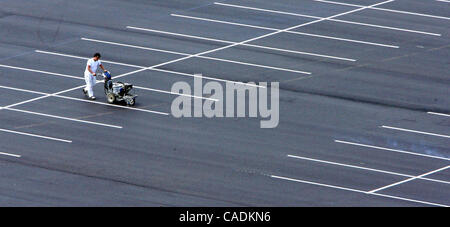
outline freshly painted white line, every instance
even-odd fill
[[[94,101],[85,99],[75,98],[72,97],[59,95],[60,94],[85,87],[85,85],[81,85],[81,86],[69,89],[55,93],[52,94],[22,89],[13,88],[9,87],[1,86],[0,87],[13,90],[17,90],[25,92],[43,95],[39,97],[14,104],[7,106],[1,108],[4,109],[10,109],[11,107],[20,105],[38,100],[49,97],[55,97],[72,100],[77,101],[92,103],[100,105],[112,106],[112,107],[129,109],[137,111],[152,113],[163,115],[169,115],[168,113],[164,113],[162,112],[143,109],[138,108],[134,108],[126,106],[117,105],[99,102]]]
[[[184,96],[188,96],[193,98],[197,98],[204,99],[212,101],[218,101],[220,100],[202,97],[199,97],[191,95],[175,93],[170,92],[157,89],[149,88],[138,86],[134,86],[134,87],[139,89],[152,91],[162,93],[177,95]],[[40,73],[59,76],[69,77],[73,79],[84,80],[84,78],[66,75],[44,71],[39,71]],[[57,55],[67,57],[77,58],[81,59],[83,58],[71,55],[55,54],[53,55]],[[30,69],[16,67],[12,67],[15,68],[13,69],[30,71]],[[37,51],[35,52],[48,54],[51,52]],[[47,95],[47,93],[43,93],[35,92],[33,93],[39,94],[43,94]],[[21,89],[14,88],[14,90],[21,91]],[[116,64],[125,65],[124,63],[114,63]],[[0,86],[0,88],[6,88],[8,87]],[[147,68],[145,67],[138,67],[141,68]],[[107,61],[102,61],[105,62],[109,62]]]
[[[45,139],[50,140],[62,142],[68,143],[72,143],[72,141],[68,140],[60,139],[52,137],[44,136],[33,134],[21,132],[5,129],[0,129],[0,131],[8,133],[10,133],[22,135],[33,137]]]
[[[4,109],[12,111],[19,112],[36,115],[43,116],[47,117],[60,119],[65,120],[77,122],[89,124],[102,126],[107,127],[122,129],[124,127],[113,125],[100,123],[96,122],[88,121],[72,118],[65,117],[47,114],[30,111],[23,110],[12,108],[1,108]]]
[[[277,51],[282,52],[292,53],[295,54],[312,56],[340,60],[347,61],[351,61],[353,62],[357,60],[353,59],[326,55],[313,53],[297,51],[285,49],[270,47],[250,44],[245,43],[239,45],[257,48]],[[197,39],[209,41],[222,43],[229,44],[234,44],[238,42],[216,39],[203,37],[170,32],[145,28],[134,27],[132,26],[127,26],[127,28],[131,29],[151,32],[164,34],[168,35],[184,37],[193,39]]]
[[[87,41],[100,43],[114,45],[132,48],[134,48],[152,51],[165,53],[172,54],[176,55],[189,56],[190,54],[172,51],[165,50],[161,49],[152,48],[140,46],[127,44],[115,42],[101,40],[95,39],[86,38],[82,37],[81,40]]]
[[[173,54],[181,55],[186,57],[180,59],[176,59],[169,62],[162,63],[156,66],[152,66],[151,68],[155,68],[163,65],[167,65],[167,64],[176,62],[190,58],[194,57],[212,60],[225,62],[238,64],[252,66],[256,67],[272,69],[282,71],[292,72],[295,73],[306,74],[310,75],[312,73],[308,72],[305,72],[301,71],[282,68],[263,65],[254,64],[245,62],[235,61],[224,59],[219,58],[209,57],[198,55],[193,55],[185,53],[177,52],[170,51],[172,55]],[[102,43],[127,47],[147,50],[161,52],[167,52],[169,51],[139,46],[107,41],[83,38],[83,40]],[[147,70],[145,69],[141,70],[137,70],[136,72],[129,73],[133,74],[140,71]],[[232,44],[230,45],[234,45],[236,44]]]
[[[61,56],[65,57],[81,59],[86,60],[90,59],[88,57],[84,57],[72,55],[65,54],[53,52],[39,50],[35,50],[35,52],[43,54],[53,55],[57,56]],[[105,63],[107,63],[119,65],[130,67],[139,68],[147,68],[143,66],[141,66],[117,62],[110,61],[102,59],[101,61]]]
[[[365,191],[349,188],[331,185],[325,184],[309,181],[302,180],[285,177],[273,175],[270,176],[270,177],[278,179],[284,180],[301,183],[308,184],[325,187],[354,192],[372,195],[400,200],[430,205],[443,207],[447,207],[447,205],[440,204],[423,201],[416,200],[405,198],[393,196],[377,193],[369,193]]]
[[[47,93],[35,91],[32,91],[30,90],[17,88],[5,86],[0,85],[0,88],[11,90],[22,92],[24,92],[36,94],[41,95],[47,95]],[[4,108],[6,108],[5,106]]]
[[[192,77],[199,77],[195,74],[192,74],[174,71],[154,68],[148,68],[144,66],[141,66],[123,63],[104,60],[102,60],[102,62],[119,65],[122,65],[137,68],[150,70],[155,71],[165,72],[167,73],[180,75]],[[267,88],[266,87],[258,85],[247,84],[243,82],[234,81],[216,78],[210,77],[202,76],[203,79],[211,80],[229,83],[240,84],[247,86],[252,86],[256,87]],[[60,56],[74,58],[86,60],[90,58],[78,56],[65,54],[58,53],[54,52],[50,52],[46,51],[36,50],[36,52],[44,54]]]
[[[84,78],[80,77],[69,75],[57,73],[55,73],[39,70],[32,69],[20,67],[10,66],[8,65],[4,65],[0,64],[0,67],[8,68],[13,69],[27,71],[40,73],[45,74],[58,76],[70,78],[75,79],[82,79]]]
[[[344,3],[325,0],[314,0],[314,1],[327,3],[341,5],[357,7],[366,7],[369,9],[385,11],[396,13],[412,15],[426,17],[441,19],[450,20],[450,18],[448,17],[432,15],[406,11],[396,10],[384,8],[374,7],[369,7],[361,5]]]
[[[304,157],[293,155],[287,155],[288,157],[298,159],[316,162],[333,165],[340,166],[357,169],[365,170],[369,171],[376,172],[393,175],[407,177],[415,177],[415,176],[388,171],[370,168],[352,165],[335,162],[328,161]],[[438,180],[430,178],[419,177],[419,179],[430,181],[447,184],[450,184],[450,182],[446,181]]]
[[[366,26],[378,28],[393,30],[405,32],[415,33],[419,34],[437,36],[441,36],[441,34],[427,32],[408,29],[394,27],[378,25],[365,23],[343,20],[331,18],[326,20],[337,22],[351,24],[363,26]],[[216,2],[213,4],[224,6],[246,9],[258,11],[274,13],[288,15],[302,17],[308,18],[319,19],[323,18],[324,17],[320,17],[302,14],[286,12],[273,10],[259,8],[243,6],[239,5],[220,3]]]
[[[314,37],[328,39],[342,41],[356,43],[369,45],[385,47],[392,48],[399,48],[399,46],[383,44],[371,42],[341,38],[329,36],[301,32],[291,31],[286,31],[285,33],[297,34],[300,35]],[[209,19],[208,18],[204,18],[189,16],[177,14],[171,14],[171,16],[185,18],[189,19],[206,21],[211,22],[226,24],[253,28],[265,30],[275,31],[279,31],[280,29],[266,27],[250,25],[246,24],[230,22],[226,21]]]
[[[441,116],[450,117],[450,115],[448,114],[439,113],[433,112],[427,112],[428,114],[437,115]]]
[[[425,176],[430,175],[434,173],[442,171],[446,169],[450,168],[450,165],[447,166],[433,171],[431,171],[426,173],[418,176],[414,177],[398,182],[382,187],[378,188],[368,192],[369,194],[371,193],[375,193],[382,190],[405,183],[416,179],[421,178]]]
[[[12,154],[8,153],[0,152],[0,155],[10,156],[14,157],[19,158],[22,156],[20,155]]]
[[[390,151],[411,155],[420,156],[429,158],[445,160],[450,161],[450,158],[447,158],[429,155],[417,153],[401,150],[388,148],[375,146],[364,144],[349,142],[348,141],[334,140],[337,143],[339,143],[351,145],[363,147],[376,149]]]
[[[437,0],[435,1],[441,2],[450,3],[450,1],[448,0]]]
[[[450,138],[450,136],[449,135],[445,135],[433,133],[426,132],[413,130],[400,128],[388,126],[383,126],[385,125],[381,126],[383,128],[395,130],[402,131],[410,132],[415,133],[427,135],[435,136],[439,137]]]

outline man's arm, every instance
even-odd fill
[[[89,72],[93,75],[95,75],[95,71],[94,73],[91,69],[91,67],[89,64],[87,68]]]
[[[101,63],[100,65],[99,65],[101,69],[105,72],[107,71]]]

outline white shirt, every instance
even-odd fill
[[[92,72],[96,73],[98,66],[102,64],[100,60],[94,61],[92,58],[88,60],[86,65],[85,74],[90,74],[89,69],[88,71],[88,66],[90,66]]]

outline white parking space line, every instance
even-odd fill
[[[148,68],[144,66],[141,66],[123,63],[104,60],[102,60],[102,62],[119,65],[122,65],[141,69],[145,69],[154,71],[158,71],[173,74],[192,77],[198,77],[197,74],[192,74],[174,71],[161,69],[153,68]],[[237,84],[241,84],[247,86],[252,86],[256,87],[267,88],[266,87],[258,85],[249,84],[242,82],[235,81],[216,78],[204,76],[200,77],[208,80],[212,80],[221,82]],[[78,56],[65,54],[58,53],[54,52],[50,52],[46,51],[36,50],[37,53],[47,54],[51,55],[62,56],[72,58],[82,59],[86,60],[90,58]]]
[[[9,156],[19,158],[22,156],[20,155],[12,154],[8,153],[0,152],[0,156],[1,155]]]
[[[435,112],[427,112],[428,114],[437,115],[441,116],[450,117],[450,115],[448,114],[439,113]]]
[[[424,201],[412,199],[410,199],[402,197],[389,195],[385,194],[377,193],[371,193],[369,194],[383,197],[388,198],[401,200],[411,202],[424,204],[433,206],[444,207],[449,207],[449,205],[439,204],[440,203],[435,203]]]
[[[39,50],[35,50],[36,53],[38,53],[52,55],[65,57],[86,60],[91,59],[88,57],[84,57],[72,55],[59,53],[46,51]],[[145,68],[147,67],[141,66],[117,62],[110,61],[102,59],[100,60],[103,62],[118,65],[119,65],[136,68]]]
[[[5,129],[0,129],[1,132],[3,132],[17,134],[27,136],[39,138],[44,139],[56,141],[61,142],[68,143],[72,143],[72,141],[68,140],[62,139],[51,137],[39,135],[28,133],[27,133],[16,131]]]
[[[239,84],[245,86],[256,87],[263,88],[267,88],[267,87],[260,85],[254,84],[250,84],[242,82],[228,80],[211,77],[204,76],[200,76],[197,74],[192,74],[179,72],[168,70],[161,69],[155,68],[153,68],[148,70],[151,70],[163,72],[181,75],[190,77],[199,78],[210,80],[227,83]]]
[[[411,175],[382,170],[370,168],[359,166],[346,164],[335,162],[328,161],[310,158],[298,156],[296,155],[287,155],[287,157],[303,160],[310,161],[327,164],[332,165],[340,166],[350,168],[365,170],[369,171],[382,173],[386,174],[399,176],[406,177],[416,177]],[[433,179],[431,178],[419,177],[420,179],[428,181],[437,182],[439,183],[450,184],[450,182],[449,181],[445,181]]]
[[[100,105],[112,106],[112,107],[129,109],[137,111],[145,112],[163,115],[169,115],[168,113],[164,113],[162,112],[143,109],[129,107],[127,106],[116,105],[107,103],[98,102],[90,100],[83,99],[66,96],[58,95],[60,94],[71,91],[83,88],[86,85],[82,85],[77,87],[68,89],[66,90],[51,94],[47,93],[22,89],[0,86],[2,88],[21,91],[29,93],[44,95],[39,97],[21,102],[9,105],[10,106],[1,107],[1,109],[9,109],[14,106],[22,105],[26,103],[32,102],[45,98],[50,97],[54,97],[72,100],[77,101],[92,103]]]
[[[0,65],[0,67],[5,67],[18,70],[30,71],[35,72],[39,72],[39,73],[51,75],[65,77],[73,79],[82,80],[84,81],[84,79],[85,78],[68,75],[56,73],[45,71],[35,70],[26,68],[9,66],[5,65]],[[168,94],[184,96],[188,96],[189,97],[203,99],[213,101],[218,101],[220,100],[203,97],[200,97],[191,95],[176,93],[171,92],[167,91],[139,86],[134,86],[135,88],[145,90]],[[40,51],[40,53],[45,53],[42,51]],[[120,65],[125,65],[122,63],[120,63]],[[65,57],[69,57],[67,54]],[[105,62],[109,62],[107,61],[102,61]],[[139,67],[142,68],[146,68],[144,67]],[[76,56],[72,56],[70,57],[74,57]],[[100,82],[102,81],[97,81]]]
[[[428,172],[424,174],[418,176],[412,177],[408,179],[398,182],[382,187],[378,188],[368,192],[369,194],[371,193],[375,193],[382,190],[396,186],[397,186],[404,183],[409,182],[416,179],[422,178],[429,175],[442,171],[446,169],[450,168],[450,165],[447,166],[436,170],[435,170]]]
[[[41,113],[30,111],[23,110],[12,108],[1,108],[0,106],[0,109],[4,109],[12,111],[25,113],[29,114],[42,116],[59,119],[77,122],[101,126],[115,128],[120,129],[124,128],[122,126],[118,126],[114,125],[106,124],[95,122],[82,120],[74,118],[71,118],[59,116],[48,114]]]
[[[333,18],[329,18],[325,20],[336,22],[351,24],[371,27],[383,29],[393,30],[405,32],[414,33],[425,35],[437,36],[441,36],[441,34],[415,30],[402,28],[378,25],[374,24],[364,23],[352,21],[342,20]],[[326,18],[314,16],[302,14],[287,12],[273,10],[258,8],[239,5],[221,3],[217,2],[213,4],[224,6],[252,10],[266,12],[281,14],[301,17],[317,19],[324,19]]]
[[[122,74],[115,77],[118,78],[137,73],[142,71],[151,69],[181,61],[192,58],[222,50],[226,49],[245,43],[251,42],[260,39],[278,34],[281,32],[289,31],[290,30],[301,27],[320,22],[325,20],[359,11],[366,9],[364,8],[361,8],[349,11],[325,18],[298,25],[278,31],[267,34],[246,40],[239,43],[233,44],[228,45],[223,47],[217,48],[191,55],[169,61],[145,68]],[[28,100],[8,106],[9,107],[15,106],[24,103],[32,102],[38,100],[73,90],[78,89],[83,87],[83,85],[55,93]],[[370,6],[375,6],[385,4],[394,0],[390,0],[389,1],[381,2]],[[161,113],[159,114],[170,115],[167,113]],[[87,99],[82,101],[88,101]],[[132,109],[134,108],[129,108]]]
[[[386,126],[383,126],[385,125],[379,127],[389,129],[395,130],[409,132],[414,133],[427,135],[441,137],[446,138],[450,138],[450,136],[446,135],[439,134],[426,132],[414,130],[401,128],[396,127]]]
[[[345,58],[333,56],[314,53],[304,52],[284,49],[264,46],[249,44],[245,43],[239,45],[257,48],[271,50],[275,51],[291,53],[295,54],[312,56],[326,58],[334,59],[338,60],[349,61],[353,62],[356,61],[355,59]],[[127,26],[127,28],[131,29],[151,32],[175,36],[185,37],[187,38],[203,40],[222,43],[229,44],[236,44],[237,42],[230,41],[210,38],[197,36],[189,35],[178,33],[168,32],[159,30],[144,28],[129,26]]]
[[[368,10],[369,9],[378,10],[396,13],[403,14],[413,15],[418,16],[434,18],[439,19],[450,20],[450,18],[449,17],[439,16],[434,15],[424,14],[413,12],[404,11],[398,10],[389,9],[385,8],[373,7],[368,7]],[[342,5],[356,7],[366,7],[368,6],[359,5],[355,4],[351,4],[339,2],[324,0],[315,0],[313,1],[326,3],[333,4]]]
[[[20,67],[11,66],[7,65],[4,65],[0,64],[0,67],[13,69],[18,70],[28,71],[31,72],[36,72],[38,73],[51,75],[63,77],[75,79],[84,79],[84,78],[71,75],[62,74],[58,73],[54,73],[45,71],[32,69]]]
[[[356,40],[349,39],[336,37],[321,35],[309,33],[300,32],[292,31],[286,31],[285,33],[295,34],[299,35],[306,36],[321,38],[335,40],[349,42],[363,44],[376,46],[392,48],[399,48],[399,46],[384,44],[371,42]],[[229,22],[227,21],[217,20],[205,18],[189,16],[177,14],[171,14],[171,16],[185,18],[189,19],[205,21],[217,23],[233,25],[238,26],[247,27],[265,30],[276,31],[280,31],[280,29],[258,26],[251,25],[239,23]]]
[[[376,146],[368,145],[366,144],[356,143],[345,141],[339,140],[335,140],[336,143],[340,143],[350,145],[363,147],[376,149],[381,150],[389,151],[406,154],[411,155],[420,156],[429,158],[445,160],[450,161],[450,158],[447,158],[430,155],[423,154],[417,153],[412,152],[408,151],[401,150],[388,148]]]
[[[11,105],[3,107],[0,107],[0,110],[4,109],[7,110],[26,113],[30,114],[37,115],[54,118],[72,121],[83,123],[96,125],[115,128],[119,128],[120,129],[124,127],[120,126],[119,126],[88,121],[72,118],[70,118],[59,116],[41,113],[30,111],[22,110],[13,108],[11,107],[19,105],[30,102],[29,101],[28,99],[26,102]],[[63,98],[69,98],[69,97],[52,94],[24,89],[9,87],[0,85],[0,88],[17,91],[35,94],[43,95],[45,95],[37,98],[42,99],[43,97],[47,97],[52,96]],[[89,100],[84,100],[87,101]]]
[[[296,73],[302,74],[306,74],[310,75],[312,73],[301,71],[282,68],[256,64],[244,62],[230,60],[212,57],[203,56],[199,55],[193,55],[185,53],[177,52],[170,51],[144,47],[140,46],[126,44],[120,43],[94,39],[82,38],[82,40],[101,43],[107,44],[127,47],[146,50],[166,53],[170,52],[171,54],[175,54],[183,56],[187,56],[183,60],[194,57],[218,61],[238,64],[257,67],[271,69]],[[174,63],[182,60],[176,59],[172,61],[170,62]],[[152,67],[155,68],[162,65],[166,65],[170,63],[164,63],[160,65]],[[233,45],[235,44],[230,44]]]
[[[446,205],[424,201],[417,200],[400,197],[387,195],[378,193],[370,193],[361,190],[344,187],[320,183],[309,181],[291,178],[273,175],[270,176],[270,177],[283,180],[300,183],[313,185],[330,188],[360,193],[383,197],[406,201],[435,206],[443,207],[447,207],[447,205]]]
[[[221,100],[215,99],[204,97],[192,95],[178,93],[172,92],[156,89],[143,87],[137,86],[133,86],[133,87],[144,90],[152,91],[156,92],[169,94],[173,95],[177,95],[182,96],[194,98],[207,100],[217,102]]]

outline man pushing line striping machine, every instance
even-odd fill
[[[93,58],[89,59],[86,66],[85,75],[86,86],[87,87],[83,88],[83,92],[89,99],[94,100],[96,99],[93,93],[93,88],[96,83],[96,77],[101,75],[104,79],[104,92],[107,98],[107,102],[111,104],[118,102],[125,102],[129,106],[134,106],[137,95],[132,93],[133,85],[128,83],[118,82],[113,82],[110,72],[105,69],[102,64],[100,60],[101,56],[100,53],[95,53]],[[96,71],[99,66],[104,72],[97,74]]]

